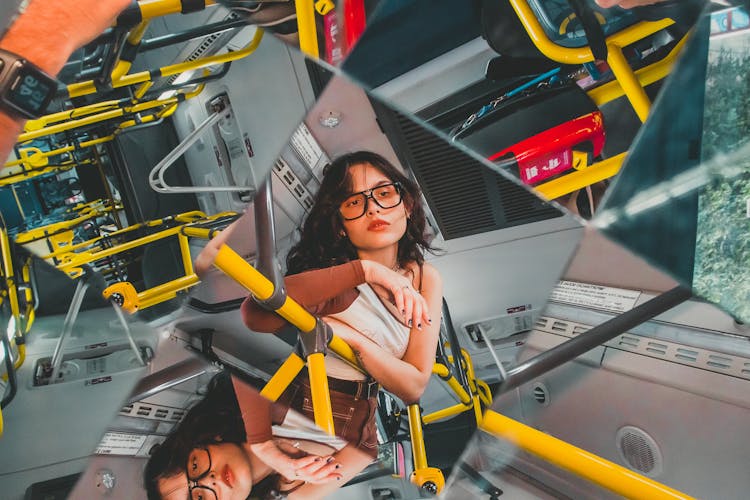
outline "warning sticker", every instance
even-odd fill
[[[119,455],[126,455],[131,456],[136,455],[146,441],[148,436],[142,435],[118,432],[107,432],[98,446],[95,451],[96,454]]]
[[[576,305],[618,313],[632,309],[641,295],[640,291],[631,290],[570,281],[560,281],[551,293],[550,300],[555,302]]]
[[[302,161],[306,163],[311,170],[315,167],[323,154],[322,150],[306,125],[303,122],[292,135],[291,142],[292,147]]]

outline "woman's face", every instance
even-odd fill
[[[217,500],[245,500],[250,493],[253,484],[249,458],[243,448],[233,443],[222,443],[193,449],[186,464],[185,472],[159,479],[158,484],[159,492],[164,500],[180,500],[191,499],[214,500],[214,495]],[[188,477],[199,478],[195,481],[188,481]]]
[[[342,220],[343,226],[347,236],[355,248],[360,251],[376,251],[393,246],[397,246],[400,239],[405,234],[408,214],[406,204],[402,201],[398,204],[390,208],[382,208],[369,196],[365,201],[364,213],[361,217],[351,220]],[[378,196],[377,188],[394,182],[377,168],[368,163],[351,165],[348,172],[350,177],[352,189],[350,194],[359,193],[365,191],[374,196]],[[377,191],[369,193],[373,188]],[[384,203],[381,198],[381,204],[389,205]],[[344,204],[348,203],[345,199]]]

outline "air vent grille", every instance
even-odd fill
[[[625,333],[604,344],[608,347],[639,354],[710,371],[729,375],[744,379],[750,380],[750,363],[745,358],[712,351],[704,348],[690,347],[670,341],[654,339],[629,333]],[[534,328],[538,331],[568,337],[573,337],[590,329],[591,326],[556,318],[542,316],[537,321]]]
[[[152,404],[141,402],[137,402],[124,406],[119,413],[122,416],[135,417],[140,418],[170,422],[178,422],[183,416],[185,412],[184,409],[165,406],[156,404]]]
[[[418,180],[444,239],[448,240],[557,217],[563,214],[522,187],[500,175],[449,142],[404,115],[379,106],[378,115],[403,164],[411,169]]]
[[[650,477],[654,477],[661,473],[662,467],[662,455],[656,442],[651,436],[641,429],[631,426],[625,426],[618,431],[616,437],[618,449],[622,458],[628,467],[634,470]]]
[[[185,58],[185,62],[191,62],[205,56],[211,55],[216,52],[217,52],[221,45],[216,42],[220,38],[224,38],[227,32],[221,32],[206,36],[200,44],[190,55]],[[225,17],[224,21],[230,21],[238,19],[239,16],[236,12],[232,11]],[[172,84],[179,76],[178,74],[172,76],[167,80],[168,84]]]

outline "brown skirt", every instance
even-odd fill
[[[366,399],[357,399],[352,395],[331,389],[330,394],[334,427],[337,436],[344,439],[371,457],[376,458],[378,453],[377,429],[376,424],[377,396]],[[278,402],[303,414],[310,420],[314,421],[311,391],[307,374],[303,372],[282,394]]]

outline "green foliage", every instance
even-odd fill
[[[750,322],[750,220],[747,216],[747,204],[750,199],[750,170],[732,180],[719,180],[704,188],[700,196],[693,286],[696,292],[712,302],[719,304],[739,318]],[[750,140],[750,83],[746,77],[750,72],[750,55],[745,51],[732,50],[724,47],[710,55],[707,74],[704,116],[703,148],[702,155],[704,161],[736,149]]]

